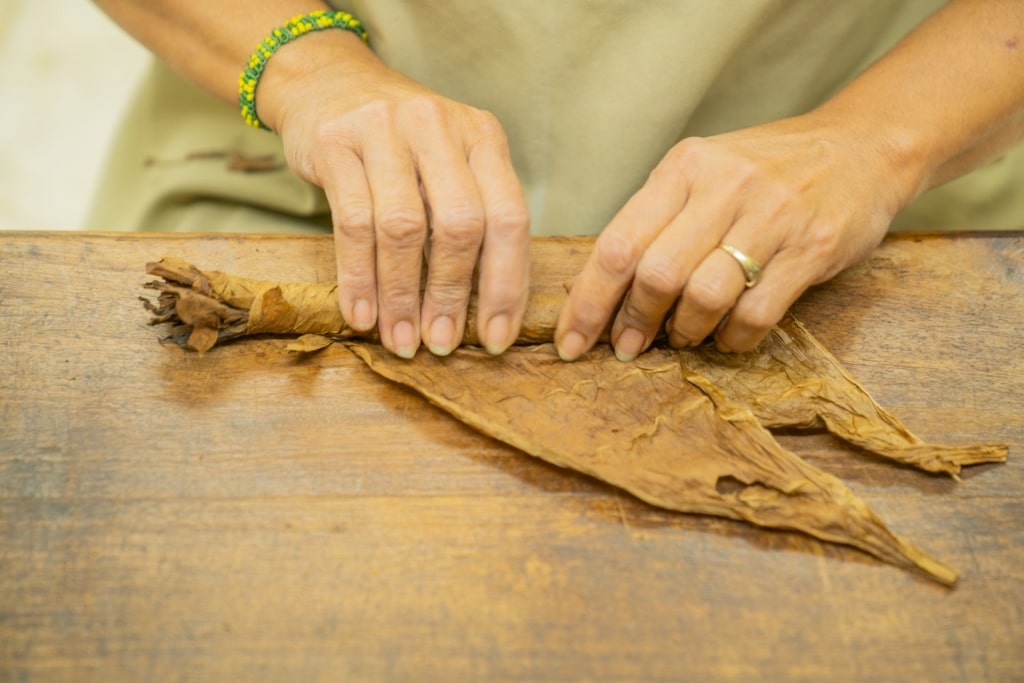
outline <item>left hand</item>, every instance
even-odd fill
[[[883,238],[894,215],[916,194],[918,184],[906,169],[897,168],[892,155],[865,130],[859,130],[848,121],[810,114],[708,138],[687,138],[673,147],[644,184],[598,237],[593,252],[576,281],[560,316],[555,338],[561,358],[572,361],[593,346],[618,307],[609,335],[620,360],[630,360],[648,347],[671,312],[666,328],[670,345],[681,347],[700,344],[711,332],[722,351],[753,350],[806,288],[828,279],[867,256]],[[745,273],[736,258],[718,246],[725,242],[763,266],[757,284],[747,289]]]

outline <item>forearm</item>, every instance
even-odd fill
[[[189,0],[94,0],[99,7],[128,32],[174,69],[226,102],[237,103],[239,74],[260,41],[274,29],[296,15],[329,8],[326,3],[316,0],[274,0],[262,2],[248,2],[244,0],[211,0],[200,2]],[[353,64],[377,64],[375,57],[355,34],[340,29],[308,35],[280,50],[268,64],[259,88],[259,114],[273,129],[276,116],[275,84],[295,78],[329,61]]]
[[[815,113],[860,125],[864,138],[877,140],[896,168],[905,204],[924,191],[953,179],[985,163],[1024,139],[1024,4],[1017,0],[953,0],[921,25]]]

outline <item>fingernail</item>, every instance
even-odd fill
[[[353,307],[353,318],[351,322],[351,327],[360,331],[367,331],[373,328],[374,322],[371,306],[367,300],[363,299],[359,299],[354,302]]]
[[[557,345],[558,353],[559,357],[564,361],[574,361],[586,351],[586,340],[581,334],[575,331],[570,331],[563,336],[560,344]]]
[[[514,340],[509,340],[510,330],[510,322],[508,316],[500,314],[491,318],[487,323],[485,349],[492,355],[499,355],[505,351],[511,345]]]
[[[615,346],[615,354],[618,360],[624,362],[629,362],[635,359],[642,351],[646,343],[646,338],[638,329],[626,327],[619,336]]]
[[[454,321],[448,316],[438,316],[429,327],[429,338],[427,341],[428,348],[434,355],[441,356],[447,356],[452,352],[454,343],[455,327]]]
[[[410,359],[414,357],[418,346],[415,329],[412,323],[408,321],[400,321],[393,326],[392,331],[392,343],[394,347],[394,353],[400,357]]]

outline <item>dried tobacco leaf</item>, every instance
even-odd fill
[[[378,345],[349,342],[348,347],[380,375],[414,389],[458,419],[491,436],[553,464],[582,472],[624,489],[652,504],[681,512],[707,514],[743,520],[765,527],[797,530],[826,541],[854,546],[899,567],[920,569],[935,580],[950,586],[958,579],[955,571],[891,532],[879,518],[838,479],[815,468],[780,446],[748,409],[705,382],[698,386],[689,382],[674,350],[654,349],[628,365],[618,361],[607,345],[601,345],[573,364],[560,361],[551,344],[513,348],[495,359],[479,349],[463,348],[443,359],[421,351],[412,362],[396,358]]]
[[[307,334],[300,337],[287,345],[286,350],[301,353],[313,353],[328,347],[334,343],[333,339],[321,335]]]
[[[931,472],[958,473],[962,465],[1006,461],[1007,446],[990,444],[957,446],[926,444],[909,432],[903,424],[877,404],[805,328],[789,316],[754,354],[721,354],[709,345],[678,352],[678,357],[692,382],[712,385],[735,400],[748,406],[766,427],[825,427],[837,436],[881,456]],[[213,271],[203,271],[176,257],[147,264],[147,271],[164,279],[146,285],[161,292],[157,305],[146,302],[155,323],[168,323],[172,326],[171,339],[202,352],[219,343],[250,334],[314,335],[340,340],[353,339],[357,334],[347,326],[336,304],[336,285],[266,282]],[[562,286],[541,280],[533,283],[518,345],[550,342],[566,294]],[[464,343],[478,343],[471,310]],[[543,278],[559,276],[537,268]]]
[[[799,530],[824,540],[852,545],[899,566],[917,567],[947,586],[956,580],[956,573],[890,532],[842,483],[781,448],[764,426],[825,427],[840,437],[883,456],[930,471],[956,473],[962,465],[1006,460],[1007,447],[994,445],[955,447],[925,445],[869,396],[798,322],[787,318],[755,354],[721,354],[708,346],[682,352],[656,347],[628,365],[618,362],[605,344],[573,365],[560,362],[549,344],[566,293],[558,278],[585,251],[576,240],[547,242],[535,276],[520,337],[515,347],[496,360],[478,349],[463,348],[444,360],[422,351],[412,363],[395,358],[376,345],[351,343],[351,348],[384,376],[410,385],[470,425],[550,462],[582,471],[630,491],[648,502],[672,509],[743,519],[760,525]],[[143,299],[154,323],[171,325],[171,339],[202,352],[231,339],[254,334],[304,335],[288,346],[298,352],[313,352],[333,342],[357,337],[338,311],[335,285],[265,282],[197,268],[179,259],[169,258],[147,265],[147,271],[164,279],[146,285],[160,293],[156,303]],[[471,309],[464,343],[477,344]]]
[[[146,265],[147,272],[164,279],[147,283],[146,287],[162,292],[156,304],[143,300],[154,316],[153,323],[171,323],[171,338],[179,342],[192,339],[197,329],[206,328],[199,345],[187,341],[183,344],[204,353],[216,344],[247,335],[264,334],[302,335],[306,334],[327,335],[339,340],[354,336],[338,309],[336,292],[337,286],[307,283],[284,283],[263,281],[212,271],[202,271],[180,259],[168,257]]]
[[[679,353],[689,381],[704,387],[716,387],[749,408],[765,427],[825,427],[828,431],[846,441],[878,455],[931,472],[958,474],[962,466],[1006,460],[1009,448],[1001,443],[957,446],[926,443],[911,433],[899,420],[876,403],[862,386],[846,372],[835,357],[792,316],[786,316],[754,353],[722,354],[710,346],[701,347],[698,353]]]

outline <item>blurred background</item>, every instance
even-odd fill
[[[121,116],[148,61],[148,54],[87,0],[61,0],[57,3],[34,0],[0,0],[0,230],[79,230],[111,140]]]

